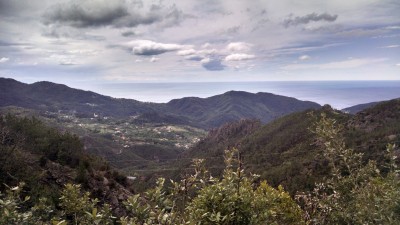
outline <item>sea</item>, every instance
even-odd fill
[[[251,82],[215,82],[169,83],[120,83],[92,84],[90,90],[101,94],[119,98],[127,98],[147,102],[165,103],[171,100],[186,97],[199,97],[204,98],[225,93],[232,90],[249,92],[254,93],[261,92],[265,92],[292,97],[302,100],[306,100],[316,102],[322,105],[328,104],[337,109],[341,109],[359,104],[400,98],[400,80],[398,81],[273,81]]]

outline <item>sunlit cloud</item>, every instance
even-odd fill
[[[160,43],[148,40],[135,40],[130,42],[127,45],[132,47],[132,52],[136,55],[157,55],[162,54],[168,52],[180,50],[189,47],[187,46],[176,44],[170,44]]]
[[[5,57],[1,57],[3,58],[0,58],[0,63],[4,63],[10,60],[8,59],[10,58]]]
[[[255,55],[239,53],[234,53],[236,54],[231,54],[225,57],[225,61],[238,61],[254,59],[255,57]]]
[[[308,55],[303,55],[299,57],[299,60],[304,61],[306,60],[310,60],[312,58]]]
[[[400,46],[400,45],[390,45],[382,47],[383,48],[399,48]]]
[[[232,42],[227,45],[227,49],[231,51],[247,51],[251,49],[252,45],[248,43],[242,42]]]

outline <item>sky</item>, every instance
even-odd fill
[[[0,77],[6,77],[29,83],[43,80],[68,84],[154,82],[205,82],[329,80],[400,80],[400,0],[394,0],[256,0],[51,0],[0,0]]]

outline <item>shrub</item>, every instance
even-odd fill
[[[332,177],[327,179],[324,183],[317,184],[315,189],[310,193],[298,193],[297,198],[304,205],[305,213],[305,218],[309,224],[400,224],[400,184],[397,167],[395,162],[396,158],[393,153],[395,145],[387,145],[387,155],[389,162],[387,166],[389,171],[386,175],[382,175],[376,165],[375,161],[369,161],[365,166],[362,162],[362,154],[353,151],[345,146],[344,139],[341,134],[342,130],[342,125],[337,125],[335,120],[328,118],[323,113],[320,120],[315,126],[313,130],[319,137],[324,146],[324,156],[329,162],[332,172]]]

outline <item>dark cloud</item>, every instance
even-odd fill
[[[14,11],[15,5],[14,7],[13,1],[1,0],[0,1],[0,9],[1,15],[3,15],[8,12],[13,11]]]
[[[131,37],[136,35],[135,32],[131,31],[124,31],[126,32],[122,32],[121,35],[125,37]]]
[[[219,71],[224,70],[225,67],[226,66],[221,63],[221,60],[215,59],[209,59],[207,58],[202,60],[202,66],[206,69],[210,71]]]
[[[78,2],[74,2],[69,4],[59,4],[55,5],[48,9],[44,15],[44,24],[50,24],[57,23],[69,25],[75,27],[103,26],[112,24],[117,22],[124,17],[129,15],[127,9],[122,1],[117,1],[111,4],[104,1],[83,1],[82,3]]]
[[[143,5],[135,3],[128,3],[122,0],[109,1],[103,0],[82,0],[80,1],[74,1],[71,3],[58,4],[51,7],[44,13],[44,24],[58,24],[81,28],[82,27],[95,27],[102,26],[125,27],[134,27],[140,25],[147,25],[155,23],[161,23],[168,27],[179,23],[184,17],[182,12],[177,9],[175,5],[168,7],[161,4],[157,5],[153,4],[147,11],[142,9]]]
[[[234,26],[226,29],[226,34],[235,34],[239,33],[239,32],[241,28],[241,26]]]
[[[63,37],[66,38],[70,38],[78,40],[84,40],[101,41],[106,40],[104,36],[89,34],[82,32],[78,29],[69,27],[65,27],[56,25],[57,26],[49,26],[45,28],[42,32],[42,35],[48,37],[55,38],[59,38]]]
[[[170,27],[178,24],[182,21],[187,17],[191,17],[190,15],[186,15],[174,5],[168,9],[161,23],[162,26],[166,27]],[[157,11],[156,13],[158,13]]]
[[[22,46],[29,45],[29,43],[23,43],[13,42],[9,42],[1,40],[0,41],[0,47],[7,46]]]
[[[188,55],[190,56],[185,56],[185,59],[193,61],[200,61],[204,59],[204,57],[197,55]]]
[[[35,11],[35,7],[36,9],[38,7],[34,1],[18,0],[0,0],[0,17],[12,17],[15,19],[19,17],[23,17],[25,19],[26,14],[28,14],[33,11]]]
[[[64,66],[70,66],[79,65],[73,62],[60,62],[59,65]]]
[[[336,20],[338,16],[339,15],[333,15],[326,13],[318,14],[314,12],[314,13],[309,14],[301,17],[297,16],[293,18],[293,15],[291,15],[283,21],[283,25],[286,27],[292,26],[296,26],[300,24],[307,24],[311,22],[323,21],[332,22]]]

